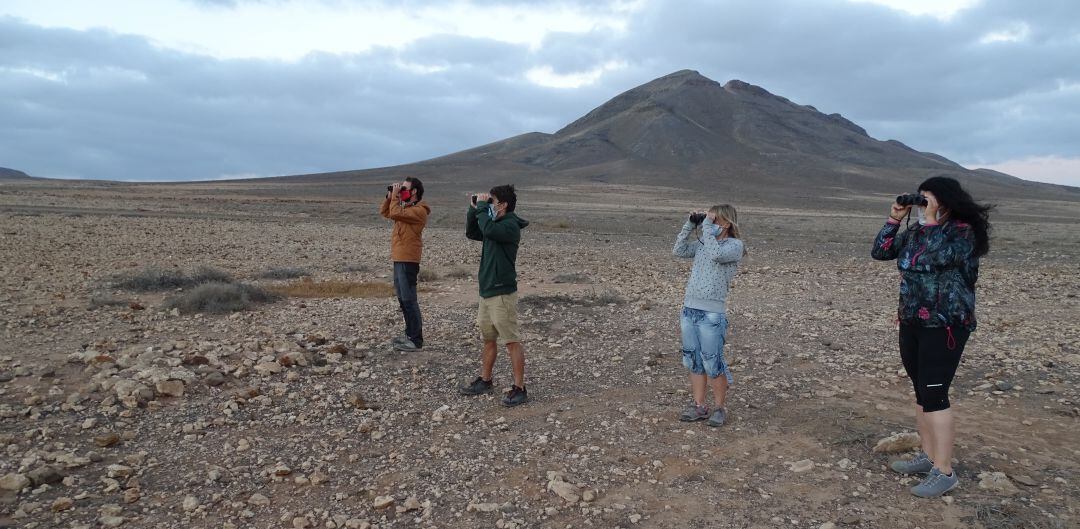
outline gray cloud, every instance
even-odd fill
[[[0,164],[47,176],[131,179],[200,179],[232,174],[276,175],[383,166],[433,157],[531,130],[553,131],[620,92],[677,69],[693,68],[721,82],[737,77],[826,112],[841,112],[879,138],[891,138],[965,162],[993,163],[1030,156],[1080,157],[1080,99],[1080,70],[1071,59],[1080,56],[1080,4],[1061,0],[1027,4],[995,0],[964,10],[948,21],[904,14],[877,5],[845,2],[675,0],[652,2],[631,17],[625,33],[605,29],[581,34],[550,34],[537,49],[484,39],[436,34],[400,49],[378,48],[357,55],[311,54],[299,61],[224,60],[163,49],[145,38],[97,30],[44,29],[7,16],[0,21]],[[524,76],[531,68],[549,66],[557,75],[584,72],[611,61],[626,63],[626,68],[606,73],[597,83],[577,89],[544,88],[528,82]],[[1019,42],[979,43],[987,34],[1027,27],[1027,37]],[[243,1],[192,0],[227,7]],[[586,2],[590,9],[607,10],[603,4]]]

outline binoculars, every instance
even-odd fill
[[[896,196],[896,203],[901,206],[920,206],[925,207],[928,203],[926,199],[922,195],[915,193]]]

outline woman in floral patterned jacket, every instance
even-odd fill
[[[871,254],[875,260],[896,260],[900,275],[898,319],[899,325],[899,346],[903,365],[914,386],[916,401],[916,420],[922,443],[922,451],[911,461],[895,461],[890,465],[893,470],[905,474],[927,474],[925,480],[910,490],[919,497],[937,497],[959,485],[951,466],[955,433],[948,392],[969,335],[976,328],[975,305],[975,286],[978,276],[979,258],[989,250],[989,206],[978,205],[954,178],[943,176],[928,178],[918,188],[925,205],[918,206],[919,223],[900,233],[901,221],[909,215],[913,206],[894,203],[887,222],[877,235]]]

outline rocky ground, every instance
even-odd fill
[[[109,278],[153,265],[190,270],[207,264],[268,288],[289,281],[259,278],[268,268],[304,268],[315,281],[388,282],[388,227],[369,213],[375,203],[312,198],[284,203],[240,197],[171,199],[167,189],[96,191],[0,187],[0,488],[0,527],[470,527],[525,528],[644,527],[884,527],[1063,528],[1080,526],[1080,234],[1080,213],[1035,219],[1003,215],[979,283],[980,328],[970,341],[953,390],[961,488],[939,500],[916,500],[906,490],[916,482],[887,471],[887,462],[911,448],[912,394],[897,357],[894,322],[896,267],[868,259],[869,245],[884,216],[830,211],[742,209],[749,254],[732,293],[728,358],[736,376],[727,425],[718,429],[676,420],[689,395],[678,351],[677,317],[689,264],[669,256],[682,204],[629,194],[595,212],[525,188],[519,214],[536,222],[526,232],[518,264],[531,404],[503,409],[495,395],[468,399],[455,391],[478,372],[474,274],[479,248],[462,236],[460,203],[440,204],[427,235],[421,299],[427,344],[422,353],[393,353],[388,342],[402,327],[395,300],[383,297],[288,298],[229,315],[183,314],[163,306],[174,292],[143,293],[114,288]],[[496,382],[509,385],[508,364],[500,358]]]

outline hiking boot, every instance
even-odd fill
[[[526,403],[528,400],[527,390],[525,388],[512,385],[511,389],[506,392],[501,402],[504,407],[514,407]]]
[[[396,336],[391,339],[391,344],[394,345],[400,344],[409,339],[405,336]]]
[[[924,481],[910,489],[911,493],[918,497],[927,498],[936,498],[952,490],[958,486],[958,478],[955,471],[950,475],[946,475],[934,466]]]
[[[393,348],[398,351],[408,352],[417,351],[421,350],[422,346],[415,344],[410,339],[405,338],[400,342],[394,344]]]
[[[484,394],[493,392],[494,386],[491,380],[486,381],[481,377],[477,377],[473,382],[466,386],[461,386],[458,391],[463,395],[468,395],[470,396]]]
[[[707,421],[707,425],[713,427],[719,427],[723,425],[726,421],[726,408],[717,408],[712,414]]]
[[[889,466],[894,471],[898,473],[907,475],[914,474],[925,474],[930,472],[933,468],[933,463],[925,452],[920,451],[914,458],[908,461],[902,460],[893,461]]]
[[[680,420],[684,422],[690,422],[702,420],[709,418],[709,410],[707,406],[703,405],[697,405],[696,403],[692,403],[681,413]]]

